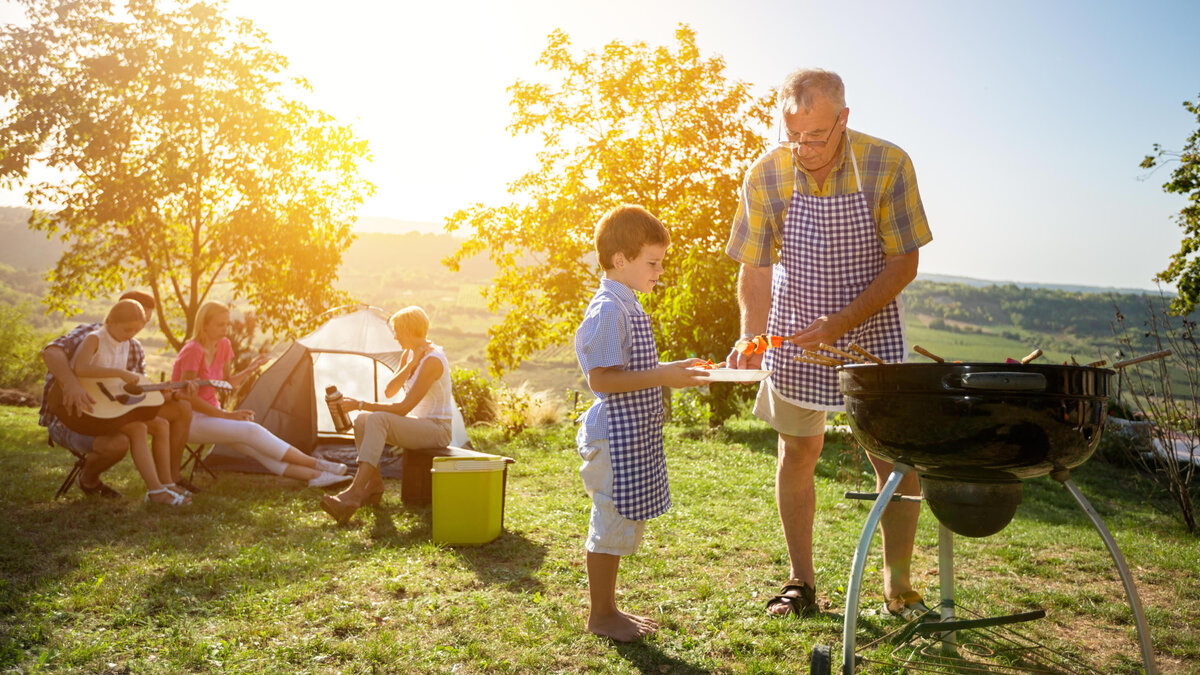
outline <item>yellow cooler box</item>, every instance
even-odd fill
[[[445,544],[483,544],[494,540],[502,530],[507,464],[514,460],[496,455],[483,455],[476,457],[433,457],[432,462],[432,537],[435,542]]]

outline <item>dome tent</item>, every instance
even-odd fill
[[[320,454],[320,446],[353,446],[352,434],[337,434],[324,399],[326,386],[334,385],[345,395],[361,400],[383,402],[400,400],[385,398],[383,389],[399,367],[403,349],[396,341],[383,311],[378,308],[360,305],[332,310],[321,316],[331,317],[310,333],[292,342],[281,356],[262,373],[238,407],[253,411],[257,421],[274,434],[306,454]],[[204,461],[211,467],[234,471],[267,472],[261,464],[220,443],[214,447]],[[462,447],[468,444],[466,428],[455,405],[451,445]]]

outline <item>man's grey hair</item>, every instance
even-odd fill
[[[815,94],[825,95],[839,110],[845,107],[844,85],[841,78],[836,73],[821,69],[798,69],[786,77],[778,93],[778,100],[781,111],[786,114],[792,114],[800,110],[812,110]]]

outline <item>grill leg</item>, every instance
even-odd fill
[[[1156,665],[1147,621],[1132,577],[1126,562],[1114,539],[1098,514],[1070,477],[1069,470],[1051,472],[1051,478],[1061,483],[1072,496],[1094,525],[1113,559],[1124,586],[1129,603],[1134,615],[1144,665],[1147,675],[1156,675],[1160,672]]]
[[[953,533],[947,528],[939,523],[938,552],[940,605],[940,621],[953,621],[955,617],[954,554],[954,546]],[[941,634],[943,653],[948,656],[954,656],[958,655],[957,644],[957,636],[955,630]]]
[[[847,588],[843,636],[843,674],[849,675],[853,674],[855,663],[856,633],[860,590],[865,563],[870,544],[883,512],[905,475],[912,471],[913,467],[899,463],[893,463],[893,470],[876,499],[865,523],[853,558],[852,569]]]

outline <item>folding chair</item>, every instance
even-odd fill
[[[190,467],[187,480],[191,483],[197,466],[209,474],[211,478],[216,479],[216,475],[212,470],[203,460],[203,456],[206,449],[212,446],[204,444],[194,445],[188,444],[184,446],[186,455],[180,467],[181,474]]]
[[[56,500],[65,495],[76,481],[84,466],[86,460],[86,456],[77,452],[73,449],[67,448],[77,459],[64,481],[55,493],[54,498]],[[52,447],[56,447],[52,440],[47,439],[48,444]]]

